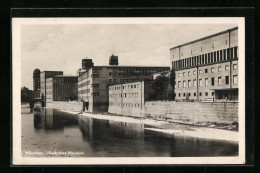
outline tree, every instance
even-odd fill
[[[175,69],[173,68],[172,67],[170,74],[170,84],[172,88],[173,98],[174,101],[175,99],[175,91],[176,77]]]
[[[163,75],[162,76],[158,76],[154,81],[153,80],[152,87],[155,93],[157,99],[162,100],[160,99],[164,99],[168,96],[164,96],[167,95],[167,89],[169,85],[170,81],[169,78]]]

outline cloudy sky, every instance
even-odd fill
[[[88,57],[93,59],[95,65],[108,65],[109,57],[112,53],[114,44],[114,54],[119,56],[119,65],[170,66],[169,49],[180,44],[237,26],[234,24],[141,24],[126,24],[122,25],[116,24],[109,24],[67,25],[55,25],[22,25],[21,30],[21,55],[22,61],[21,65],[22,85],[32,89],[33,87],[33,70],[38,68],[42,71],[49,70],[60,70],[67,74],[76,75],[77,70],[81,65],[81,59]]]

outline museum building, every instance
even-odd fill
[[[238,61],[239,57],[238,50],[238,27],[236,27],[205,37],[180,45],[174,47],[170,49],[170,56],[172,64],[172,67],[175,71],[176,76],[175,79],[175,99],[181,101],[193,100],[196,101],[221,101],[238,100]]]

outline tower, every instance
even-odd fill
[[[35,69],[33,73],[33,91],[36,92],[40,90],[40,70],[39,69]]]
[[[88,70],[90,68],[94,66],[94,62],[93,64],[92,59],[90,59],[84,58],[86,59],[82,59],[82,69]]]
[[[119,64],[118,61],[118,56],[116,56],[113,54],[112,54],[109,59],[109,65],[118,65]]]

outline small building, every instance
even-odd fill
[[[46,104],[51,103],[54,101],[70,101],[77,100],[78,98],[78,76],[68,76],[58,75],[51,78],[46,79]]]
[[[118,84],[109,86],[109,94],[108,92],[109,100],[109,105],[108,112],[110,113],[126,115],[130,115],[141,116],[144,109],[145,102],[150,100],[155,96],[153,96],[152,81],[150,80],[146,80],[144,81],[139,81],[127,83]]]
[[[175,87],[176,100],[192,100],[196,101],[231,100],[238,100],[238,61],[239,57],[238,50],[238,26],[206,37],[202,38],[180,45],[174,47],[170,49],[170,56],[172,63],[172,67],[175,71],[176,76]]]

